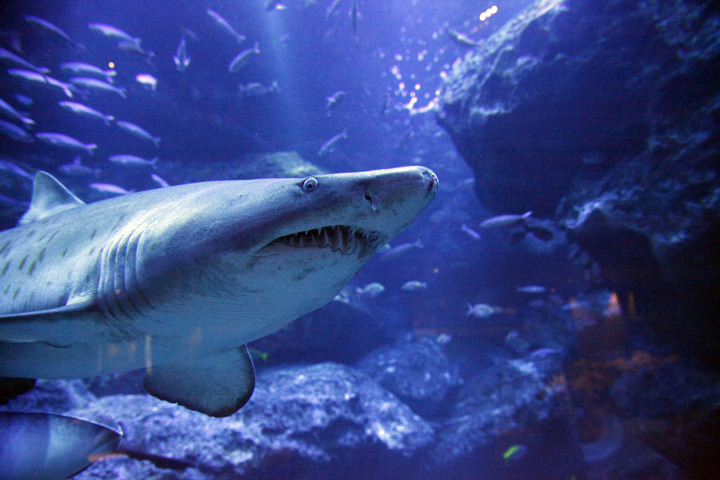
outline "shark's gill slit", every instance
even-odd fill
[[[364,197],[370,204],[372,211],[377,211],[377,206],[374,201],[372,197],[369,193],[365,193]]]

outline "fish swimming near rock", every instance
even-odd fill
[[[518,243],[524,239],[528,233],[543,241],[550,241],[554,236],[553,232],[549,229],[538,225],[530,225],[529,221],[532,211],[528,211],[521,215],[513,214],[500,215],[487,219],[480,224],[480,227],[484,229],[508,229],[519,228],[519,230],[514,232],[511,236],[510,243],[514,245]]]
[[[0,377],[25,378],[76,378],[146,368],[144,386],[152,395],[213,416],[228,416],[243,406],[251,396],[256,378],[245,344],[276,331],[293,320],[331,301],[378,249],[410,225],[435,196],[438,186],[437,176],[427,168],[417,166],[354,173],[319,175],[315,177],[206,182],[155,189],[85,204],[49,174],[41,171],[35,177],[31,205],[16,227],[0,232]]]

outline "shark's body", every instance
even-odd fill
[[[331,300],[375,251],[408,226],[437,193],[437,178],[430,170],[420,167],[405,168],[294,179],[206,182],[147,191],[85,205],[48,174],[37,174],[31,206],[16,228],[0,232],[0,377],[71,378],[148,368],[145,385],[151,394],[212,415],[229,415],[247,402],[254,387],[254,371],[244,344],[268,334]]]

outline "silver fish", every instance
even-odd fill
[[[109,38],[122,42],[128,42],[140,45],[141,41],[140,37],[134,37],[119,28],[110,25],[99,23],[90,23],[88,25],[89,29],[100,33]]]
[[[178,71],[185,71],[188,67],[191,60],[187,53],[187,48],[185,36],[183,35],[174,55],[173,60],[175,64]]]
[[[228,71],[232,73],[236,73],[246,66],[249,61],[250,56],[253,54],[260,54],[259,43],[255,42],[254,46],[243,51],[238,54],[230,63],[228,67]]]
[[[68,101],[61,101],[57,103],[60,107],[77,115],[100,120],[104,122],[106,126],[110,126],[112,122],[115,119],[113,115],[106,115],[90,107],[76,102]]]
[[[109,157],[108,158],[109,161],[116,164],[129,167],[145,167],[149,166],[154,168],[154,167],[158,160],[158,156],[150,160],[138,156],[126,154],[116,154]]]
[[[100,193],[106,194],[117,195],[126,195],[134,192],[131,190],[127,190],[117,185],[106,183],[92,183],[88,186],[94,190]]]
[[[108,83],[113,83],[113,78],[117,75],[116,71],[112,69],[104,70],[97,66],[81,62],[65,62],[60,65],[60,68],[64,71],[68,72],[75,76],[91,76],[102,77]]]
[[[318,156],[322,156],[332,152],[340,140],[348,138],[347,133],[346,127],[342,132],[332,137],[321,146],[318,152]]]
[[[238,33],[235,30],[221,15],[212,9],[208,8],[206,11],[207,13],[215,23],[219,27],[231,36],[236,40],[238,44],[242,44],[246,40],[246,36]]]
[[[47,32],[48,32],[66,42],[78,50],[82,50],[86,49],[84,45],[74,40],[64,31],[52,23],[48,21],[38,17],[30,15],[25,15],[24,18],[27,22]]]
[[[9,69],[7,72],[12,76],[28,82],[45,85],[61,89],[69,98],[73,98],[72,85],[58,80],[43,74],[38,73],[30,70],[14,69]]]
[[[124,99],[127,97],[125,88],[120,88],[95,78],[85,77],[74,77],[69,80],[75,86],[84,88],[89,91],[115,93]]]
[[[35,121],[28,117],[22,115],[13,107],[4,100],[0,98],[0,109],[4,114],[13,119],[21,123],[24,127],[28,128],[34,125]]]
[[[503,228],[510,227],[522,224],[525,224],[526,219],[532,215],[532,211],[529,211],[521,215],[511,214],[495,216],[485,220],[480,225],[481,228],[486,229]]]
[[[4,120],[0,120],[0,132],[16,141],[28,143],[34,142],[34,137],[30,134],[24,129],[20,127],[13,123]]]
[[[147,131],[141,127],[133,123],[125,121],[120,120],[115,123],[118,128],[138,138],[152,142],[156,148],[159,148],[160,137],[156,137],[152,135]]]
[[[85,144],[74,138],[64,134],[52,132],[41,132],[35,134],[35,137],[42,142],[58,147],[73,150],[80,150],[92,155],[94,154],[94,150],[98,148],[98,145],[93,143],[89,144]]]
[[[1,47],[0,48],[0,61],[7,63],[13,64],[35,72],[41,74],[46,74],[50,72],[48,68],[36,66],[14,53]]]

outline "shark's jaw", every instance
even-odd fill
[[[343,225],[332,225],[297,232],[276,238],[259,250],[258,255],[277,253],[285,249],[309,249],[313,248],[328,249],[341,254],[350,256],[358,260],[363,261],[371,256],[388,241],[388,236],[378,231],[369,230]]]

